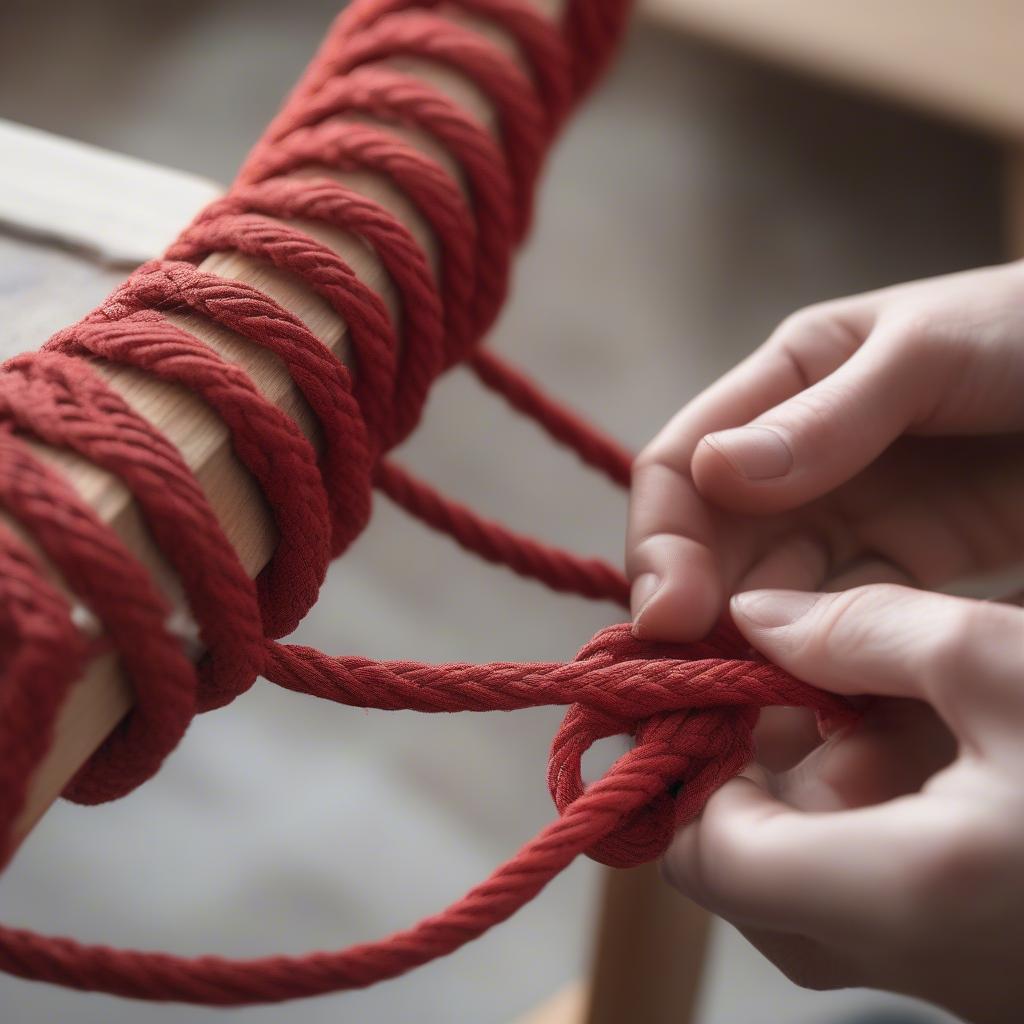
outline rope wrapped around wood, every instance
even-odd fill
[[[560,815],[487,879],[446,910],[397,935],[337,952],[240,960],[126,951],[0,927],[0,969],[22,977],[137,998],[228,1005],[278,1001],[369,985],[449,953],[516,911],[581,852],[623,868],[659,857],[677,827],[696,816],[711,792],[748,763],[759,708],[779,704],[812,707],[825,727],[850,717],[847,705],[763,662],[725,622],[701,643],[679,646],[641,643],[622,625],[598,633],[570,664],[429,665],[339,657],[279,642],[312,606],[330,560],[345,549],[369,519],[371,485],[470,551],[565,592],[626,604],[627,583],[616,569],[516,534],[443,497],[382,456],[415,427],[431,381],[454,363],[467,360],[482,381],[619,485],[629,484],[628,453],[542,393],[528,378],[477,346],[505,298],[510,254],[529,226],[536,178],[553,135],[608,61],[627,19],[629,0],[570,0],[560,25],[541,17],[525,0],[448,0],[447,5],[498,25],[515,40],[530,74],[478,32],[436,14],[434,0],[358,0],[345,11],[226,196],[203,211],[161,259],[140,267],[100,308],[52,338],[40,352],[10,360],[0,374],[0,506],[30,534],[80,604],[103,625],[103,640],[90,642],[76,625],[70,601],[48,582],[36,557],[13,534],[0,528],[0,836],[4,862],[32,774],[52,744],[55,719],[68,690],[100,648],[115,650],[135,692],[135,708],[69,784],[65,796],[86,804],[119,798],[155,773],[197,712],[226,705],[262,675],[285,688],[356,707],[446,712],[566,705],[569,710],[552,746],[548,782]],[[178,450],[112,390],[89,365],[95,360],[132,367],[196,392],[229,427],[234,452],[262,489],[281,538],[272,559],[256,581],[249,579]],[[29,438],[76,453],[116,475],[131,492],[156,543],[181,579],[205,654],[194,666],[168,625],[170,607],[138,560],[61,477],[33,454]],[[298,276],[345,320],[353,347],[354,375],[295,316],[253,287],[197,269],[206,254],[235,250]],[[318,420],[324,444],[319,455],[293,421],[261,395],[249,377],[165,316],[178,310],[197,314],[270,350],[282,361]],[[441,256],[437,279],[408,229],[375,202],[326,177],[286,177],[307,164],[388,176],[419,210],[437,238]],[[328,247],[284,221],[319,222],[355,234],[377,253],[401,296],[400,330],[376,295]],[[378,62],[398,55],[448,64],[479,86],[498,112],[501,144],[437,88]],[[584,786],[579,760],[595,739],[631,735],[636,743],[597,783]],[[413,127],[434,139],[458,163],[463,184],[388,129]]]

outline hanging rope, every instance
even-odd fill
[[[369,520],[371,485],[475,554],[559,590],[626,604],[627,583],[616,569],[525,538],[444,497],[382,456],[416,426],[430,384],[444,369],[467,359],[482,381],[618,485],[628,485],[629,456],[492,354],[475,348],[505,298],[510,253],[529,227],[536,178],[553,135],[608,60],[628,15],[629,0],[572,0],[559,27],[519,0],[449,0],[449,5],[494,22],[515,40],[530,73],[475,31],[432,13],[433,0],[358,0],[342,16],[226,196],[202,212],[161,259],[140,267],[100,308],[52,338],[40,352],[10,360],[0,374],[0,506],[30,534],[82,607],[103,624],[103,641],[84,640],[69,600],[48,583],[37,558],[11,533],[0,528],[0,831],[6,853],[33,774],[52,743],[56,716],[71,685],[100,650],[115,650],[136,695],[134,709],[68,785],[65,795],[84,804],[119,798],[154,774],[197,712],[226,705],[262,675],[289,690],[356,707],[433,712],[492,711],[561,704],[570,708],[552,746],[548,782],[560,816],[481,884],[443,912],[389,938],[337,952],[243,960],[124,951],[0,927],[0,969],[18,976],[137,998],[231,1005],[284,1000],[373,984],[452,951],[516,911],[580,853],[623,868],[659,857],[677,828],[694,817],[712,792],[749,762],[758,709],[775,703],[813,708],[826,728],[849,717],[846,705],[763,662],[727,623],[702,642],[683,646],[639,643],[624,625],[602,631],[568,664],[427,665],[335,656],[275,641],[293,630],[314,602],[330,560],[345,550]],[[259,483],[281,537],[269,566],[250,581],[180,453],[91,369],[92,359],[136,369],[197,393],[228,426],[235,455]],[[205,654],[195,667],[166,625],[172,611],[136,558],[71,487],[32,453],[28,438],[76,453],[117,476],[132,495],[157,545],[180,577]],[[253,287],[199,270],[206,255],[236,251],[297,276],[345,321],[352,347],[354,375],[291,313]],[[324,443],[319,455],[291,419],[261,396],[248,376],[165,316],[183,310],[267,348],[280,359],[317,418]],[[381,206],[329,178],[288,178],[309,165],[380,173],[402,190],[431,227],[441,252],[438,277],[408,230]],[[284,221],[318,222],[356,235],[376,252],[401,297],[400,332],[381,301],[332,250]],[[399,55],[448,65],[478,85],[497,111],[501,144],[436,88],[378,62]],[[596,784],[583,786],[580,757],[598,738],[631,735],[636,743]],[[412,127],[436,140],[461,169],[465,191],[440,165],[391,133],[390,126]]]

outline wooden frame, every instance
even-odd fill
[[[276,542],[275,528],[255,482],[231,451],[227,429],[199,399],[133,370],[115,367],[101,369],[109,384],[177,446],[203,490],[249,575],[256,576],[269,560]],[[112,654],[97,658],[76,686],[61,715],[55,745],[33,780],[29,800],[14,832],[20,838],[27,833],[85,759],[103,740],[131,706],[131,692]],[[174,574],[150,540],[128,491],[113,477],[80,458],[36,444],[39,455],[60,469],[146,566],[176,609],[187,615],[183,592]],[[237,254],[217,254],[204,259],[200,269],[253,285],[297,316],[340,359],[349,362],[346,326],[326,301],[292,277],[262,262]],[[260,391],[293,419],[315,446],[319,442],[312,412],[277,358],[244,338],[195,316],[173,313],[167,317],[246,370]],[[380,203],[402,221],[436,266],[437,245],[428,226],[406,197],[385,176],[363,172],[342,173],[324,168],[322,172]],[[393,317],[398,313],[398,300],[385,269],[375,254],[352,235],[312,222],[303,228],[338,254],[383,300]],[[469,112],[494,132],[498,117],[484,96],[467,78],[438,65],[404,59],[401,65],[451,95]],[[437,144],[419,134],[388,126],[448,169],[456,181],[460,177],[449,156]],[[488,26],[487,35],[513,54],[513,42]],[[17,524],[4,515],[3,522],[24,537]],[[554,8],[554,0],[545,0],[539,6]]]

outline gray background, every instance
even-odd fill
[[[648,27],[637,27],[611,80],[571,127],[552,160],[534,234],[519,265],[514,296],[492,343],[629,444],[638,447],[684,402],[758,343],[786,312],[821,298],[1000,259],[998,164],[988,145],[961,132],[770,71]],[[552,816],[543,780],[546,752],[560,715],[544,711],[453,719],[326,708],[260,684],[231,708],[198,721],[163,773],[136,795],[104,809],[53,808],[0,883],[3,921],[111,942],[182,951],[250,954],[341,946],[401,927],[462,893]],[[226,181],[311,53],[335,5],[333,3],[5,4],[0,11],[0,115]],[[565,659],[617,610],[564,598],[468,559],[379,500],[372,526],[333,573],[297,638],[329,650],[432,660]],[[625,501],[455,371],[435,389],[424,425],[400,456],[441,488],[529,532],[584,552],[620,558]],[[241,1021],[507,1022],[584,969],[597,877],[592,865],[580,863],[509,924],[446,961],[371,991],[237,1013]],[[857,1007],[893,1004],[881,995],[801,993],[724,926],[716,929],[701,1024],[846,1022]],[[0,238],[0,321],[32,344],[97,301],[116,276],[69,256]],[[0,978],[0,1019],[18,1024],[214,1021],[212,1010],[142,1006]]]

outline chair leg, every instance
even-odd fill
[[[516,1018],[513,1024],[583,1024],[587,1000],[587,987],[581,979],[568,984],[538,1006],[534,1007],[524,1016]]]
[[[663,883],[656,864],[628,871],[606,871],[603,878],[603,893],[590,982],[574,981],[519,1019],[516,1024],[693,1024],[711,916]]]
[[[631,870],[606,872],[591,982],[583,1024],[620,1024],[627,1020],[640,1024],[690,1024],[694,1018],[709,929],[709,914],[674,891],[662,880],[657,863]]]

